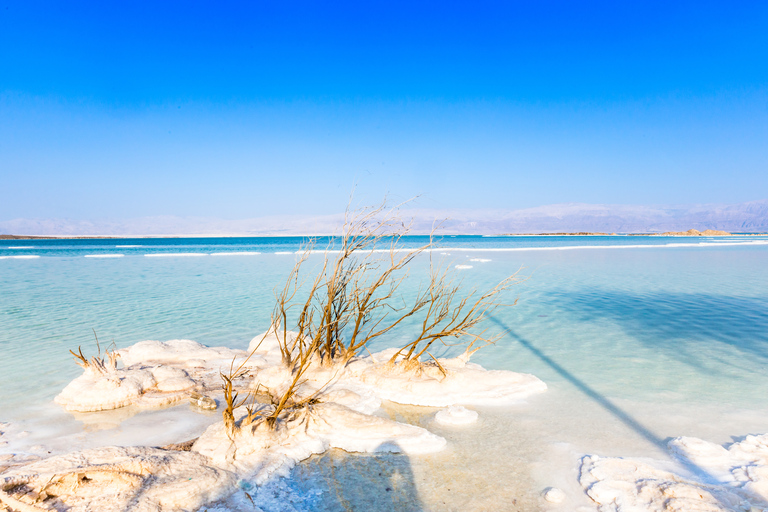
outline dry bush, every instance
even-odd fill
[[[357,211],[347,210],[341,235],[332,240],[313,279],[305,279],[302,271],[313,251],[314,243],[308,245],[293,268],[283,288],[277,291],[270,331],[277,335],[283,363],[292,376],[289,386],[281,393],[265,392],[271,407],[256,409],[254,391],[239,401],[232,381],[242,376],[243,365],[223,376],[226,406],[224,413],[228,431],[235,432],[234,409],[251,402],[243,425],[262,419],[273,429],[279,419],[312,403],[317,394],[298,400],[297,392],[307,371],[314,365],[323,367],[342,366],[356,356],[372,341],[388,333],[412,317],[423,317],[420,330],[415,339],[402,347],[389,361],[389,365],[403,371],[420,371],[425,363],[435,366],[445,375],[446,371],[429,350],[437,342],[450,346],[449,340],[463,340],[468,355],[485,344],[492,343],[501,336],[488,336],[482,325],[486,317],[498,307],[512,305],[503,301],[506,292],[517,280],[516,274],[505,279],[493,288],[482,293],[474,290],[463,296],[461,284],[454,278],[450,268],[432,264],[431,257],[429,282],[420,288],[411,302],[406,301],[398,291],[408,276],[408,265],[419,255],[434,248],[433,241],[413,249],[402,248],[402,239],[410,233],[410,226],[399,220],[398,207],[388,208],[384,204]],[[425,354],[431,357],[430,363],[421,362]]]
[[[236,389],[236,381],[246,376],[248,372],[246,365],[248,361],[259,347],[259,343],[236,369],[233,362],[228,373],[220,373],[223,383],[224,398],[225,406],[222,412],[226,430],[230,438],[241,428],[262,420],[272,429],[276,428],[278,421],[303,408],[316,402],[316,396],[320,390],[308,397],[301,399],[297,398],[297,391],[302,382],[302,378],[312,363],[312,354],[304,351],[299,345],[299,355],[293,358],[292,378],[288,387],[280,393],[260,385],[255,389],[249,389],[242,399]],[[238,426],[235,418],[234,411],[241,406],[246,406],[247,414]],[[257,403],[266,404],[270,407],[262,408],[256,407]]]
[[[403,370],[421,369],[423,355],[427,354],[445,376],[445,370],[436,358],[428,351],[436,341],[444,345],[456,345],[447,341],[449,338],[462,339],[467,357],[485,345],[493,343],[502,337],[504,333],[488,336],[486,328],[479,329],[486,317],[501,306],[515,306],[517,299],[509,303],[503,302],[505,292],[520,280],[516,273],[503,280],[490,290],[480,293],[476,290],[472,290],[466,295],[461,296],[461,286],[453,277],[448,267],[442,268],[430,265],[430,281],[427,290],[427,300],[420,332],[414,340],[401,347],[387,362],[392,367],[398,365]]]
[[[397,215],[398,208],[375,207],[353,212],[347,211],[341,235],[325,251],[323,261],[315,278],[308,284],[301,279],[301,270],[315,245],[311,243],[293,269],[284,287],[276,296],[276,304],[272,319],[272,327],[279,337],[284,364],[290,366],[303,354],[325,366],[346,362],[358,354],[370,341],[385,334],[428,304],[422,295],[410,306],[396,298],[397,290],[407,276],[407,265],[418,255],[432,247],[432,242],[413,249],[404,250],[400,242],[410,231],[410,227],[402,222]],[[307,288],[304,302],[295,303],[294,300],[300,289]],[[288,325],[294,313],[296,320],[291,329],[296,337],[288,338]]]

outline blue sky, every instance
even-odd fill
[[[153,215],[207,216],[233,218],[292,213],[333,213],[342,210],[354,185],[359,202],[376,202],[386,193],[396,200],[420,195],[419,206],[434,208],[520,208],[563,202],[635,204],[728,203],[768,198],[768,2],[464,2],[221,2],[0,2],[0,220],[27,218],[117,219]]]

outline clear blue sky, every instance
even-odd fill
[[[333,213],[342,209],[355,182],[359,201],[377,201],[386,192],[397,199],[421,194],[420,207],[515,208],[562,202],[649,204],[737,202],[768,198],[768,2],[419,2],[298,2],[294,1],[208,2],[49,2],[0,0],[0,221],[21,218],[115,219],[151,215],[189,215],[242,218],[279,213]]]

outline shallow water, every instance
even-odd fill
[[[362,497],[334,495],[336,483],[360,478],[358,469],[385,466],[382,478],[391,478],[396,470],[402,483],[397,499],[415,495],[416,510],[484,510],[504,502],[509,510],[565,509],[591,505],[576,481],[579,456],[589,454],[666,458],[665,440],[686,434],[721,443],[752,433],[768,433],[768,245],[752,237],[732,239],[619,237],[448,237],[432,256],[473,268],[458,271],[466,287],[488,287],[523,266],[524,281],[513,288],[519,304],[494,314],[490,328],[507,336],[475,354],[472,360],[486,367],[533,373],[549,384],[548,392],[510,408],[479,408],[480,424],[461,428],[441,427],[431,422],[435,409],[391,407],[384,413],[403,414],[450,440],[444,453],[421,457],[350,461],[342,454],[329,454],[296,468],[292,485],[296,493],[319,492],[315,508],[332,510],[343,501],[353,503]],[[190,338],[205,344],[245,348],[251,338],[268,327],[274,292],[294,263],[300,238],[244,239],[181,239],[0,241],[0,422],[8,422],[0,452],[54,453],[103,444],[164,444],[192,437],[220,415],[199,413],[186,405],[138,414],[130,409],[74,416],[64,412],[51,400],[80,371],[67,351],[81,345],[85,353],[94,353],[93,328],[103,344],[126,346],[145,339]],[[559,507],[546,504],[537,496],[543,488],[554,485],[566,491],[569,500]],[[426,267],[426,257],[416,264],[404,294],[412,293]],[[372,351],[408,338],[408,327],[377,343]],[[390,496],[385,480],[375,480],[384,494]],[[84,256],[119,254],[120,258],[90,258]],[[434,355],[448,355],[460,349],[453,347]],[[426,240],[409,239],[412,247]],[[40,256],[30,260],[7,256]]]

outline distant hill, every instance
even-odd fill
[[[429,233],[435,221],[442,221],[441,234],[505,234],[569,232],[648,233],[712,229],[738,233],[768,232],[768,199],[729,205],[688,205],[666,206],[602,205],[575,203],[558,204],[517,210],[411,209],[402,211],[404,217],[413,218],[413,228],[415,233]],[[138,218],[121,221],[82,221],[62,219],[19,219],[0,221],[0,234],[51,236],[150,236],[173,235],[278,235],[329,234],[337,231],[343,219],[342,213],[334,215],[312,216],[286,215],[237,220],[227,220],[211,218],[163,216]]]
[[[710,229],[732,232],[768,232],[768,199],[731,205],[640,206],[632,205],[597,205],[577,203],[558,204],[518,210],[491,210],[417,211],[416,218],[450,218],[443,224],[448,232],[485,234],[496,233],[592,232],[623,233],[657,233],[695,229],[702,231]]]

